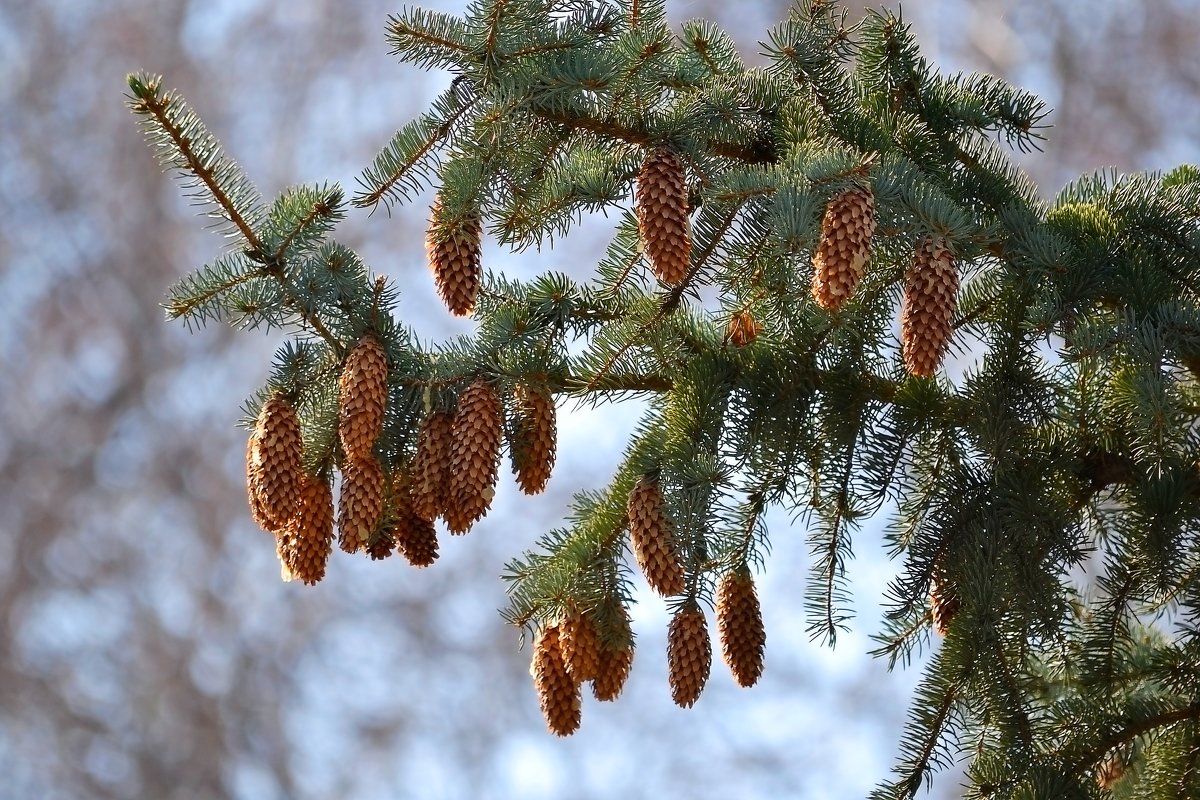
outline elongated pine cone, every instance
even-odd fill
[[[876,226],[874,195],[868,186],[856,186],[834,195],[827,204],[821,227],[821,238],[813,258],[812,296],[821,307],[830,311],[837,311],[849,300],[864,275],[871,253],[872,241]]]
[[[458,534],[464,533],[479,519],[487,513],[494,495],[498,471],[503,422],[501,402],[495,390],[484,378],[478,378],[462,393],[452,427],[452,450],[447,502],[444,517],[450,532]]]
[[[666,513],[658,480],[649,476],[642,476],[635,485],[628,498],[627,509],[633,550],[638,563],[650,586],[664,597],[680,594],[684,588],[684,568],[674,540],[674,527]]]
[[[961,603],[959,596],[952,583],[935,575],[931,581],[929,599],[933,624],[935,632],[942,636],[946,635],[952,622],[960,607]]]
[[[444,215],[440,192],[431,209],[431,216],[426,238],[426,250],[428,261],[433,272],[438,293],[453,315],[468,316],[474,309],[481,282],[481,223],[477,214],[471,214],[466,219],[456,220]]]
[[[339,378],[339,410],[338,433],[343,448],[349,460],[364,459],[372,455],[375,442],[381,432],[388,396],[388,375],[387,356],[379,340],[373,334],[367,334],[350,351]]]
[[[300,426],[294,410],[288,401],[277,393],[264,403],[257,419],[256,427],[248,447],[247,473],[251,510],[256,520],[264,529],[274,532],[283,530],[294,516],[300,502],[300,479],[302,471],[303,445]]]
[[[952,336],[952,322],[956,307],[959,279],[954,255],[943,240],[926,237],[919,245],[907,274],[901,318],[902,357],[907,371],[914,376],[931,377],[940,366]]]
[[[453,416],[450,412],[434,410],[428,413],[422,421],[418,435],[417,450],[412,468],[413,476],[411,488],[413,510],[421,518],[431,522],[445,512],[450,472],[453,437]]]
[[[346,552],[351,553],[366,549],[381,520],[384,503],[385,475],[377,459],[373,456],[365,459],[348,461],[343,468],[337,522],[339,547]]]
[[[598,673],[600,654],[600,641],[593,620],[586,614],[577,610],[563,618],[559,625],[560,645],[568,672],[578,684],[594,679]]]
[[[692,243],[688,213],[688,189],[683,165],[676,153],[668,147],[660,146],[646,158],[637,176],[636,195],[637,215],[641,239],[656,277],[665,285],[676,286],[685,280],[690,269]]]
[[[752,576],[747,570],[735,570],[724,575],[717,586],[716,618],[723,659],[730,669],[737,683],[743,687],[754,686],[762,672],[766,636],[760,606]]]
[[[691,601],[677,612],[670,623],[668,635],[668,657],[669,679],[674,702],[681,707],[691,707],[698,699],[710,674],[711,664],[711,646],[705,616],[699,607]]]
[[[615,641],[601,642],[596,676],[592,683],[593,696],[600,701],[613,701],[621,694],[632,665],[635,648],[627,610],[622,605],[619,609],[619,636]]]
[[[539,632],[535,645],[531,671],[538,695],[540,708],[550,730],[558,736],[568,736],[578,729],[581,719],[581,701],[580,686],[568,673],[562,651],[558,626],[547,626]]]
[[[332,548],[334,513],[331,487],[327,479],[302,473],[299,511],[285,530],[279,535],[277,548],[285,580],[298,579],[308,585],[317,584],[324,576],[327,562]]]
[[[542,492],[547,484],[556,457],[556,412],[554,403],[546,390],[523,387],[517,390],[516,396],[519,418],[515,440],[512,446],[514,471],[519,485],[525,494],[532,495]]]
[[[431,565],[438,558],[438,542],[434,523],[422,517],[415,512],[411,492],[411,477],[398,469],[393,478],[394,519],[392,532],[395,543],[399,551],[412,566],[424,568]]]

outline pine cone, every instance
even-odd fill
[[[339,534],[338,545],[344,551],[350,553],[366,549],[381,520],[383,509],[385,478],[384,471],[375,457],[349,461],[343,466],[337,525]]]
[[[449,219],[444,215],[440,192],[431,209],[431,216],[426,238],[427,257],[435,278],[438,294],[453,315],[468,316],[474,309],[481,281],[481,223],[477,213],[460,220]]]
[[[665,512],[661,490],[658,480],[649,476],[642,476],[635,485],[629,496],[627,508],[632,545],[636,559],[650,586],[664,597],[680,594],[684,589],[684,571],[682,562],[674,541],[673,525]]]
[[[615,633],[619,634],[615,641],[601,642],[596,676],[592,685],[593,696],[600,701],[613,701],[620,695],[631,669],[634,653],[634,645],[628,612],[623,606],[619,606],[618,629]]]
[[[906,369],[914,376],[931,377],[939,368],[952,336],[952,321],[956,307],[956,298],[959,280],[954,255],[943,240],[926,237],[919,245],[907,274],[901,321],[902,356]]]
[[[485,379],[479,377],[462,393],[453,423],[451,465],[448,487],[447,507],[443,515],[451,533],[464,533],[489,510],[495,491],[498,470],[503,421],[501,404],[497,393]]]
[[[739,348],[747,346],[755,341],[762,329],[762,325],[756,321],[749,311],[743,310],[735,313],[731,318],[726,329],[725,340]]]
[[[579,685],[568,673],[561,648],[559,627],[549,625],[540,631],[536,641],[531,669],[539,699],[539,704],[549,729],[558,736],[568,736],[578,729],[581,719],[581,698]]]
[[[868,186],[855,186],[832,196],[827,205],[821,227],[821,238],[813,259],[812,295],[817,304],[829,311],[837,311],[851,297],[863,276],[871,254],[872,240],[876,225],[874,195]]]
[[[739,685],[743,687],[753,686],[761,675],[763,667],[763,653],[766,639],[761,610],[753,579],[749,571],[744,569],[726,573],[720,581],[717,590],[716,616],[723,658]]]
[[[638,223],[642,242],[656,277],[664,284],[675,286],[685,281],[689,271],[692,246],[688,213],[688,190],[684,168],[677,154],[668,147],[660,146],[644,161],[637,178],[636,197]]]
[[[390,527],[380,529],[374,534],[366,547],[366,551],[372,560],[383,560],[391,556],[395,551],[396,547],[392,529]]]
[[[431,522],[444,513],[446,506],[453,438],[453,415],[445,411],[431,411],[422,421],[418,437],[416,455],[413,464],[412,500],[414,512],[424,520]]]
[[[961,602],[957,592],[952,583],[935,575],[931,581],[929,599],[934,630],[941,636],[945,636],[954,617],[960,608]]]
[[[1096,766],[1095,780],[1099,788],[1110,792],[1125,774],[1127,767],[1124,759],[1118,751],[1112,751]]]
[[[323,578],[332,546],[334,514],[331,488],[327,479],[302,473],[301,480],[301,499],[299,512],[288,527],[279,535],[277,550],[283,565],[284,580],[299,579],[309,585],[315,584]]]
[[[709,676],[711,665],[711,647],[704,614],[692,600],[677,612],[670,623],[668,638],[668,656],[669,678],[674,702],[681,707],[691,707],[698,699]]]
[[[381,432],[388,396],[388,375],[387,356],[379,340],[373,334],[366,334],[349,353],[339,379],[339,410],[338,433],[343,448],[349,460],[364,459],[372,455],[375,442]]]
[[[538,494],[544,490],[554,464],[556,452],[556,410],[550,395],[544,390],[523,387],[517,390],[516,398],[519,417],[515,440],[512,447],[514,471],[521,489],[528,495]]]
[[[277,393],[262,406],[248,450],[247,473],[252,513],[263,528],[272,531],[282,531],[294,516],[300,502],[300,476],[302,472],[303,444],[299,423],[291,404]]]
[[[393,478],[394,522],[392,534],[399,551],[413,566],[423,568],[431,565],[438,558],[438,544],[435,527],[432,521],[423,518],[414,512],[411,491],[411,478],[398,469]]]
[[[567,671],[578,684],[595,679],[598,673],[600,656],[600,641],[593,620],[587,615],[577,610],[565,617],[559,624],[560,644]]]

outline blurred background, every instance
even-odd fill
[[[244,500],[242,402],[262,381],[280,337],[211,327],[194,335],[164,320],[159,304],[168,286],[222,247],[157,168],[122,100],[126,72],[149,69],[183,92],[268,198],[288,184],[332,179],[348,185],[384,142],[447,82],[389,58],[382,27],[395,2],[319,0],[0,0],[0,777],[0,798],[354,798],[861,797],[889,771],[920,662],[893,673],[868,655],[884,585],[894,568],[881,554],[877,521],[856,534],[854,630],[831,651],[808,641],[800,605],[807,558],[802,530],[775,516],[772,555],[760,584],[768,631],[767,670],[758,688],[739,690],[718,658],[699,706],[686,712],[672,705],[666,681],[664,602],[645,592],[636,609],[637,656],[626,692],[615,705],[585,701],[582,730],[566,741],[546,734],[515,631],[501,622],[503,564],[559,520],[572,490],[606,484],[638,409],[561,407],[560,462],[546,496],[518,499],[506,477],[492,514],[467,537],[444,539],[440,561],[420,572],[398,558],[376,563],[335,553],[327,579],[316,588],[280,583],[272,540],[251,525]],[[908,0],[903,11],[942,70],[985,69],[1036,91],[1054,108],[1045,150],[1022,158],[1049,198],[1070,178],[1099,168],[1158,169],[1200,159],[1195,133],[1200,127],[1200,1]],[[392,215],[353,213],[337,235],[403,288],[402,315],[426,338],[437,340],[471,326],[451,320],[437,300],[423,262],[424,206],[411,206]],[[785,13],[784,2],[732,3],[668,2],[673,21],[709,15],[728,28],[753,62],[765,28]],[[602,224],[588,227],[552,253],[486,253],[488,267],[521,275],[593,263],[608,234]],[[953,773],[943,776],[931,797],[959,796]],[[464,2],[426,3],[458,13]]]

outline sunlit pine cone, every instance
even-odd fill
[[[255,433],[251,433],[247,440],[246,463],[247,493],[249,507],[253,521],[264,531],[278,535],[286,528],[286,524],[281,527],[273,520],[267,517],[262,496],[262,480],[259,469],[256,463],[257,453],[257,439]]]
[[[630,622],[627,610],[622,605],[619,609],[619,629],[613,633],[619,634],[613,641],[601,642],[596,676],[592,683],[593,696],[600,701],[613,701],[620,695],[631,670],[635,649]]]
[[[453,438],[453,413],[435,410],[428,413],[422,421],[418,435],[416,455],[413,462],[411,492],[414,512],[424,520],[432,522],[445,511],[449,481]]]
[[[636,193],[636,209],[641,240],[656,277],[665,285],[676,286],[685,280],[690,269],[692,243],[688,213],[688,189],[683,165],[677,154],[667,146],[660,146],[646,158],[637,176]]]
[[[761,609],[753,579],[748,570],[740,569],[724,574],[717,587],[716,618],[723,659],[730,669],[738,684],[743,687],[754,686],[763,671],[764,650],[766,638]]]
[[[821,308],[835,312],[850,298],[864,275],[871,253],[872,241],[876,226],[875,203],[871,189],[866,186],[855,186],[830,197],[822,220],[820,241],[813,258],[812,296]]]
[[[444,517],[450,532],[458,534],[465,533],[479,519],[487,513],[494,495],[498,472],[503,423],[501,402],[494,388],[484,378],[477,378],[461,395],[452,428],[451,468],[448,484],[448,495]]]
[[[680,594],[684,588],[684,568],[674,540],[674,527],[666,513],[658,479],[648,476],[641,476],[629,495],[627,508],[632,546],[637,561],[650,586],[663,597]]]
[[[562,651],[558,625],[543,627],[536,638],[531,671],[538,696],[540,708],[550,730],[558,736],[568,736],[578,729],[581,719],[581,700],[580,685],[568,674]]]
[[[277,393],[264,403],[260,411],[249,448],[247,470],[252,512],[263,527],[273,532],[283,530],[294,516],[300,501],[300,476],[302,472],[303,446],[300,426],[294,410],[288,401]]]
[[[411,493],[411,479],[404,471],[398,470],[393,477],[394,522],[392,532],[398,550],[413,566],[423,568],[431,565],[438,558],[438,542],[434,523],[421,517],[414,511]]]
[[[373,456],[365,459],[347,461],[343,468],[337,520],[339,546],[343,551],[351,553],[366,549],[382,518],[384,502],[385,476],[382,468],[377,459]]]
[[[600,640],[593,621],[588,615],[575,609],[563,618],[559,625],[560,644],[567,671],[578,684],[594,679],[598,673],[600,654]]]
[[[952,322],[956,307],[959,279],[954,255],[943,240],[926,237],[918,246],[912,263],[907,272],[901,319],[902,356],[907,371],[914,376],[931,377],[940,366],[952,336]]]
[[[545,390],[520,386],[516,393],[518,423],[513,448],[513,467],[519,485],[525,494],[532,495],[542,492],[547,484],[556,457],[556,410],[553,400]]]
[[[668,657],[669,679],[674,702],[681,707],[691,707],[698,699],[710,674],[711,664],[711,645],[704,614],[695,602],[691,601],[677,612],[670,623],[668,635]]]
[[[448,218],[444,213],[440,192],[431,209],[431,216],[426,237],[426,250],[428,261],[433,272],[438,293],[453,315],[468,316],[474,309],[481,282],[481,223],[477,214],[472,214],[463,219]]]
[[[317,584],[323,578],[332,547],[334,516],[332,493],[328,479],[321,477],[314,477],[302,472],[301,483],[301,499],[299,511],[278,539],[278,551],[286,580],[298,579],[309,585]]]
[[[388,396],[388,368],[386,352],[378,339],[373,334],[367,334],[350,351],[339,377],[339,409],[338,432],[343,449],[350,460],[365,459],[372,455],[374,446],[382,428]]]
[[[961,605],[959,596],[953,584],[942,577],[935,576],[931,579],[929,598],[933,627],[936,633],[942,636],[946,635],[953,620]]]
[[[724,339],[739,348],[747,346],[755,341],[762,329],[762,325],[756,321],[748,310],[741,310],[733,314],[727,326]]]

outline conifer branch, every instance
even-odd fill
[[[1200,720],[1200,703],[1194,703],[1185,707],[1172,710],[1143,719],[1105,737],[1069,763],[1068,773],[1077,774],[1093,766],[1107,753],[1114,748],[1132,741],[1138,737],[1156,730],[1172,726],[1183,722]]]

